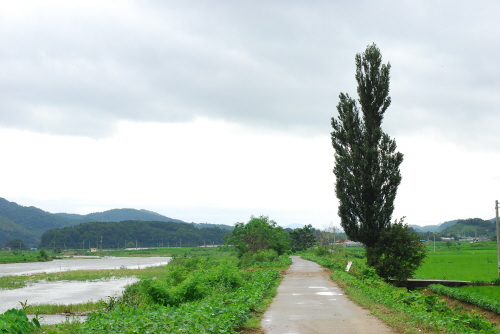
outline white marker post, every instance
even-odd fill
[[[351,267],[353,262],[351,261],[349,261],[346,268],[346,272],[347,272],[350,270],[350,266]]]

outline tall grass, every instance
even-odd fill
[[[27,314],[62,314],[60,313],[69,314],[77,314],[86,313],[92,311],[97,311],[101,309],[105,306],[105,301],[99,301],[97,302],[90,302],[74,304],[46,304],[28,305],[23,308]]]

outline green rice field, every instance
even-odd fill
[[[497,260],[497,252],[496,243],[477,243],[473,244],[467,243],[454,243],[449,247],[443,242],[436,243],[436,250],[434,253],[434,245],[432,242],[428,244],[428,255],[423,264],[415,274],[415,278],[440,279],[474,281],[490,281],[498,277]]]
[[[425,279],[438,279],[453,280],[476,281],[491,281],[498,278],[497,259],[497,247],[495,242],[472,243],[464,242],[455,242],[447,243],[443,241],[435,242],[427,242],[427,255],[422,266],[415,273],[414,278]],[[348,247],[347,251],[354,257],[364,256],[364,251],[363,247]]]

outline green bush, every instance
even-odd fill
[[[331,250],[329,247],[325,246],[319,246],[314,250],[314,254],[321,257],[324,256],[328,256],[330,254]]]
[[[376,271],[379,276],[387,279],[392,278],[401,281],[405,281],[413,276],[415,272],[421,265],[426,255],[426,249],[424,243],[420,242],[420,237],[405,224],[401,222],[396,222],[380,234],[380,239],[376,245],[367,249],[368,263],[373,263]]]
[[[177,306],[183,303],[198,300],[206,297],[214,293],[220,293],[223,291],[231,291],[243,285],[244,280],[243,275],[234,264],[227,262],[223,262],[213,267],[208,268],[204,265],[200,266],[200,262],[195,265],[192,262],[186,261],[181,269],[174,267],[167,276],[167,280],[153,279],[145,280],[141,283],[142,289],[149,299],[155,303],[165,306]],[[191,271],[184,270],[186,266],[190,267]]]
[[[40,324],[37,318],[32,319],[32,321],[29,320],[24,310],[11,309],[0,315],[0,333],[4,333],[23,334],[32,332],[36,328],[40,328]]]
[[[279,260],[279,256],[277,252],[273,250],[262,250],[264,251],[250,252],[245,253],[240,259],[239,264],[240,268],[247,268],[255,266],[259,266],[262,264],[277,261]]]

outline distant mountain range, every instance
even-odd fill
[[[128,220],[141,221],[155,221],[181,223],[189,224],[184,221],[164,216],[160,214],[147,210],[125,209],[116,209],[84,215],[65,213],[57,213],[53,214],[32,206],[28,207],[0,198],[0,247],[6,244],[9,240],[17,238],[22,240],[26,245],[37,245],[40,241],[41,236],[45,231],[56,228],[70,227],[84,223],[91,222],[119,222]],[[234,227],[221,224],[200,224],[188,223],[198,228],[211,227],[217,227],[230,230]]]
[[[471,236],[493,236],[495,233],[495,217],[489,220],[485,220],[478,218],[471,218],[467,219],[459,219],[450,221],[437,225],[420,226],[416,225],[408,225],[417,232],[421,232],[425,233],[430,232],[432,233],[437,232],[444,236],[466,237]]]
[[[160,214],[151,211],[140,209],[142,210],[130,209],[115,209],[109,210],[102,212],[92,213],[84,215],[63,213],[56,213],[55,215],[59,216],[72,221],[85,222],[118,222],[128,220],[157,221],[169,221],[179,223],[186,223],[186,222],[176,219],[164,216]]]
[[[189,224],[199,228],[206,228],[215,227],[230,230],[234,227],[221,224],[203,224],[187,223],[183,221],[165,216],[148,210],[126,209],[114,209],[102,212],[92,213],[85,215],[66,213],[57,213],[53,214],[32,206],[26,207],[0,197],[0,247],[6,244],[9,240],[19,238],[27,245],[39,245],[43,232],[56,228],[70,227],[84,223],[93,222],[151,221],[169,222]],[[460,233],[482,233],[491,230],[491,226],[487,223],[494,223],[495,218],[488,221],[484,221],[477,218],[472,219],[447,221],[441,224],[424,226],[414,225],[408,225],[418,232],[439,232],[460,235]],[[304,225],[292,224],[284,227],[293,229],[298,227],[302,228]]]
[[[458,220],[451,220],[453,221],[449,221],[436,225],[427,225],[425,226],[415,225],[409,224],[411,225],[407,225],[412,228],[417,232],[439,232],[443,230],[452,225],[456,224]]]

